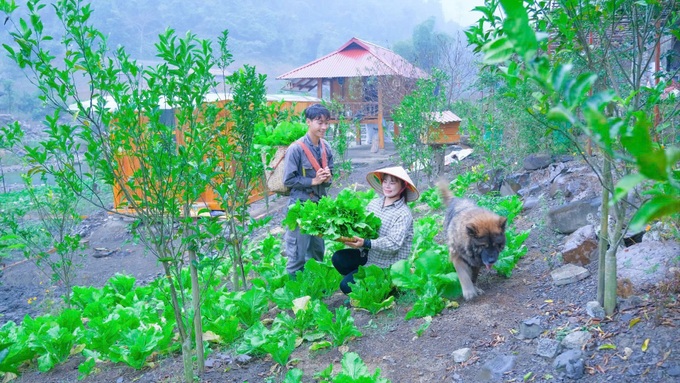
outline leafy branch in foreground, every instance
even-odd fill
[[[282,221],[282,225],[292,230],[300,227],[301,232],[311,235],[315,235],[335,240],[340,237],[350,237],[357,236],[363,238],[374,239],[378,237],[378,231],[381,225],[380,219],[372,213],[366,211],[367,197],[375,193],[372,189],[366,192],[356,192],[349,189],[343,189],[336,198],[324,197],[317,203],[307,201],[303,203],[299,201],[289,208],[286,218]]]

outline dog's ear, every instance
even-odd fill
[[[466,226],[467,233],[470,237],[475,238],[479,237],[478,236],[478,230],[476,226],[472,223],[471,223]]]
[[[507,220],[507,217],[501,216],[499,218],[499,226],[503,232],[504,230],[505,232]]]

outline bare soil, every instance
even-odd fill
[[[381,376],[393,382],[477,382],[494,381],[513,382],[532,381],[561,382],[571,380],[553,367],[553,359],[536,355],[538,338],[560,339],[568,332],[579,329],[588,331],[593,337],[582,349],[586,373],[580,380],[588,382],[663,382],[680,381],[680,304],[677,299],[680,280],[653,287],[632,286],[624,295],[615,314],[601,321],[595,320],[586,314],[586,302],[596,300],[597,262],[586,265],[592,276],[567,286],[555,286],[550,275],[551,270],[562,265],[555,254],[563,236],[555,233],[547,223],[547,209],[558,201],[547,201],[516,218],[515,225],[519,230],[532,229],[527,244],[529,251],[509,278],[505,279],[492,272],[481,274],[479,285],[486,293],[471,302],[461,301],[458,309],[446,309],[432,320],[430,325],[419,338],[415,331],[424,323],[424,319],[403,320],[412,303],[408,296],[398,296],[396,308],[373,315],[352,307],[355,323],[363,335],[339,349],[311,352],[304,345],[295,351],[288,366],[281,368],[268,358],[256,358],[240,362],[227,350],[217,351],[209,357],[206,372],[199,380],[205,382],[281,382],[288,368],[298,367],[304,371],[303,382],[314,382],[314,374],[333,364],[335,373],[339,372],[343,352],[357,352],[371,371],[381,369]],[[144,254],[143,246],[131,242],[126,222],[103,213],[96,213],[86,220],[90,253],[84,261],[76,284],[99,286],[117,272],[134,275],[141,284],[158,276],[161,269],[152,256]],[[19,261],[5,266],[0,285],[0,322],[20,321],[24,315],[37,315],[54,309],[62,290],[56,286],[31,263]],[[102,364],[97,373],[85,378],[83,382],[181,382],[182,364],[179,355],[153,361],[153,366],[137,371],[123,365]],[[397,163],[392,149],[371,154],[368,145],[351,148],[350,155],[354,165],[353,174],[339,186],[357,184],[366,187],[364,176],[369,171]],[[16,381],[26,383],[76,382],[79,356],[47,373],[39,373],[34,365],[27,367]],[[521,322],[538,316],[544,330],[537,339],[519,339],[517,335]],[[268,211],[275,216],[268,230],[274,230],[282,218],[285,199],[272,200]],[[462,348],[470,348],[473,356],[465,362],[456,363],[451,352]],[[325,302],[333,309],[342,305],[345,298],[339,291]],[[253,205],[253,215],[267,213],[263,203]],[[508,368],[498,368],[498,360],[510,361]],[[423,190],[430,186],[424,181],[418,185]],[[605,344],[615,345],[616,349],[600,348]],[[449,179],[454,177],[451,168],[447,170]],[[649,338],[648,348],[642,345]]]

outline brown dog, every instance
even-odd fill
[[[473,201],[466,199],[454,198],[448,187],[448,183],[440,181],[438,184],[442,198],[447,206],[444,227],[446,231],[450,258],[455,268],[462,287],[463,295],[467,301],[484,292],[474,285],[482,265],[488,269],[497,261],[499,254],[504,248],[506,240],[505,231],[507,219],[477,205]]]

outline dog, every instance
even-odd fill
[[[500,253],[504,248],[506,240],[505,233],[507,218],[494,213],[478,206],[472,201],[468,199],[454,198],[446,181],[439,181],[438,185],[441,196],[447,208],[444,225],[450,258],[455,268],[462,287],[463,296],[465,300],[470,300],[484,292],[475,285],[480,269],[484,266],[488,269],[497,261]]]

